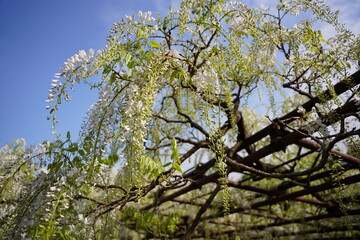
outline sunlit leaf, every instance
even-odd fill
[[[159,48],[161,45],[157,42],[152,40],[152,42],[151,40],[149,45],[153,47]]]

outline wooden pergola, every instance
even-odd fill
[[[332,149],[336,143],[351,136],[360,137],[359,126],[355,125],[352,131],[346,132],[340,129],[340,134],[326,147],[322,146],[309,136],[315,134],[317,130],[310,131],[306,128],[300,129],[289,127],[291,122],[296,121],[302,117],[297,108],[253,134],[240,139],[232,146],[226,147],[226,163],[228,167],[228,173],[242,173],[241,179],[227,181],[230,192],[236,191],[246,193],[247,199],[231,199],[232,203],[228,212],[224,214],[221,204],[216,204],[212,201],[221,189],[221,173],[212,169],[215,163],[215,159],[206,160],[184,173],[182,177],[162,185],[157,182],[158,192],[153,203],[146,206],[141,210],[150,210],[166,216],[178,205],[188,205],[188,209],[194,209],[194,216],[184,215],[180,216],[181,221],[177,222],[178,230],[169,234],[170,238],[191,239],[201,238],[220,239],[225,235],[232,239],[239,235],[243,239],[356,239],[360,238],[360,190],[359,155],[355,156],[348,153]],[[360,77],[360,70],[349,78],[342,81],[302,105],[307,113],[318,103],[331,99],[334,94],[340,95],[349,90],[356,93],[359,89]],[[359,102],[355,100],[346,101],[340,106],[328,113],[328,117],[324,117],[322,123],[329,126],[339,122],[342,129],[345,118],[352,116],[359,120]],[[285,149],[290,145],[297,145],[299,150],[292,159],[288,159],[279,165],[268,165],[262,160],[274,153]],[[282,131],[280,137],[266,146],[255,150],[256,143],[271,135],[274,127]],[[312,168],[301,171],[294,171],[294,165],[299,164],[304,158],[310,156],[316,157]],[[207,141],[199,141],[187,152],[179,157],[182,162],[197,149],[207,145]],[[305,214],[291,216],[291,210],[285,215],[275,209],[301,209]],[[277,179],[276,184],[268,188],[258,186],[257,182]],[[203,197],[189,198],[191,191],[201,191]],[[236,217],[251,219],[247,224],[236,222]],[[237,153],[242,150],[246,150],[248,154],[244,157],[240,157]],[[329,159],[337,161],[337,166],[329,167]],[[332,196],[337,192],[344,192],[335,201]],[[238,115],[236,120],[240,129],[242,117]],[[146,238],[155,238],[149,232]],[[213,189],[205,191],[204,185],[212,185],[205,189]],[[248,204],[235,204],[240,202],[245,202]]]

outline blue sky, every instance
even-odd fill
[[[44,101],[47,97],[53,75],[60,69],[65,61],[80,50],[101,49],[106,45],[105,39],[112,24],[126,15],[136,14],[139,10],[146,11],[159,12],[165,14],[170,3],[177,4],[179,0],[63,0],[59,1],[51,0],[0,0],[0,138],[0,147],[16,138],[25,138],[29,144],[38,144],[45,140],[52,140],[51,127],[51,122],[46,120],[47,112]],[[64,134],[69,129],[74,137],[76,136],[87,108],[96,100],[96,92],[90,92],[77,85],[76,92],[71,95],[73,100],[61,107],[59,114],[59,132]],[[335,8],[343,11],[339,18],[354,32],[360,33],[360,19],[357,15],[360,11],[360,0],[329,0],[330,4]],[[258,0],[252,1],[248,0],[243,2],[258,5],[262,4],[266,5],[274,1]],[[331,35],[331,30],[324,28],[325,35]]]
[[[36,144],[55,137],[51,134],[51,122],[46,119],[47,113],[45,100],[54,74],[59,71],[65,61],[80,50],[99,49],[103,48],[106,44],[105,40],[112,23],[126,15],[130,15],[139,11],[167,12],[169,1],[165,0],[63,0],[59,1],[51,0],[0,0],[0,140],[0,147],[16,138],[25,138],[29,144]],[[87,109],[95,101],[96,93],[87,91],[83,87],[78,86],[72,96],[73,101],[63,105],[60,110],[59,115],[60,122],[58,131],[65,133],[69,129],[75,137]]]

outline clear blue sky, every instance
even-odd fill
[[[48,112],[45,108],[46,104],[44,101],[47,97],[53,75],[59,70],[67,59],[82,49],[87,51],[91,48],[102,49],[106,44],[105,40],[112,23],[118,21],[124,16],[136,13],[140,10],[147,11],[166,13],[170,3],[179,3],[180,0],[52,0],[0,0],[0,138],[0,147],[7,143],[11,142],[13,138],[25,138],[29,144],[37,144],[45,140],[52,140],[51,127],[51,122],[46,119]],[[72,101],[62,106],[59,113],[59,131],[64,134],[69,129],[73,136],[77,135],[81,122],[88,107],[95,101],[96,93],[87,91],[82,87],[77,87],[76,92],[72,94]],[[352,30],[359,33],[360,19],[357,15],[360,11],[360,0],[328,0],[332,6],[343,11],[340,18]],[[252,1],[248,0],[243,2],[258,5],[262,4],[267,5],[272,1],[260,0]]]

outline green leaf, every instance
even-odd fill
[[[88,146],[84,146],[84,150],[88,153],[92,152],[91,151],[89,147]]]
[[[142,39],[138,39],[134,45],[133,45],[136,50],[140,51],[142,45],[140,40]]]
[[[90,189],[88,185],[84,185],[84,187],[83,185],[81,189],[84,195],[88,195],[90,193]]]
[[[214,47],[212,47],[211,51],[216,54],[220,51],[219,50],[215,45]]]
[[[113,166],[116,162],[117,164],[117,162],[119,158],[117,154],[115,153],[111,154],[108,158],[108,165],[109,165]]]
[[[164,168],[172,164],[170,163],[172,162],[169,162],[163,165]]]
[[[136,32],[136,36],[141,39],[143,38],[143,30],[141,28],[137,28]]]
[[[171,166],[180,173],[182,174],[183,172],[179,164],[177,163],[175,163]]]
[[[158,42],[152,40],[151,42],[150,40],[150,46],[158,48],[161,46]]]
[[[151,51],[147,51],[146,50],[145,55],[147,58],[151,58],[155,56],[155,54]]]
[[[172,159],[174,163],[179,163],[180,165],[178,150],[177,144],[175,138],[172,138],[171,143],[171,149],[172,153],[171,158]]]
[[[77,156],[73,159],[72,163],[78,168],[81,168],[83,166],[82,161],[83,160],[79,157]]]
[[[135,61],[130,61],[127,65],[127,67],[131,69],[132,68],[135,66]]]
[[[78,151],[79,155],[83,157],[85,156],[85,154],[84,149],[83,151],[82,149]]]
[[[49,169],[52,171],[56,171],[54,172],[58,171],[63,164],[63,162],[61,161],[56,161],[58,162],[54,162],[50,164],[49,165]]]
[[[179,68],[179,69],[174,70],[171,74],[170,79],[170,85],[176,77],[177,78],[180,80],[184,78],[185,78],[186,74],[183,70]]]
[[[170,77],[170,83],[171,85],[173,81],[177,76],[178,78],[178,76],[180,72],[179,70],[174,70],[176,71],[173,71]]]
[[[341,60],[339,61],[340,65],[341,65],[345,68],[350,68],[351,67],[349,63],[347,61]]]
[[[128,64],[132,58],[132,55],[131,54],[127,54],[125,59],[125,63],[127,67],[128,65]]]
[[[113,84],[115,82],[116,78],[116,74],[114,71],[111,75],[110,80],[110,84]]]
[[[69,148],[62,149],[69,152],[75,152],[79,149],[78,148],[77,144],[71,144],[73,145],[69,146]]]
[[[312,36],[308,35],[303,39],[302,43],[305,43],[309,41],[311,37]]]
[[[105,75],[109,74],[111,70],[112,70],[110,65],[105,65],[104,69],[103,70],[103,74]]]

